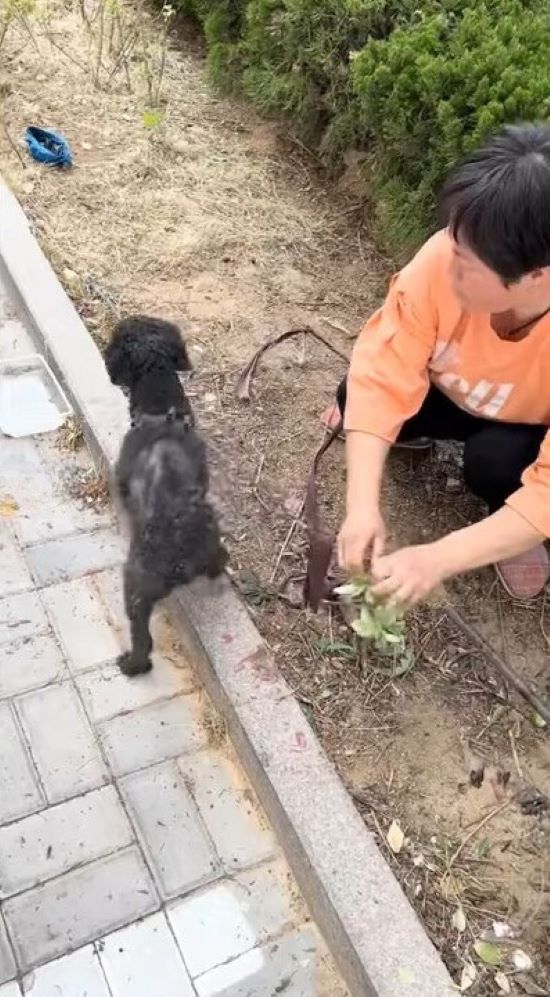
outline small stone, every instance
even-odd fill
[[[446,488],[447,492],[452,493],[456,493],[462,491],[462,483],[459,478],[452,477],[448,477],[446,483]]]

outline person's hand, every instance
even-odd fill
[[[356,510],[349,510],[341,529],[338,539],[338,557],[341,568],[345,570],[348,575],[360,574],[365,571],[366,562],[374,558],[380,558],[383,553],[386,537],[385,524],[378,507],[362,507]]]
[[[445,579],[449,574],[444,563],[439,545],[429,544],[407,547],[385,556],[373,558],[371,565],[371,574],[376,583],[372,590],[373,595],[389,600],[403,606],[411,606],[423,599]]]

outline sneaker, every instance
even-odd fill
[[[550,559],[546,548],[542,543],[521,555],[498,562],[495,566],[496,573],[506,591],[512,598],[524,600],[533,598],[541,594],[550,578]]]
[[[419,437],[414,439],[401,441],[397,440],[393,445],[392,449],[415,451],[422,451],[430,449],[433,444],[433,440],[428,437]]]

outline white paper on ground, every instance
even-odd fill
[[[0,429],[5,435],[17,438],[55,430],[63,424],[66,418],[66,413],[62,413],[49,396],[42,372],[33,370],[15,374],[0,375]]]

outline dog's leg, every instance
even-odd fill
[[[124,592],[126,612],[129,620],[131,632],[131,650],[121,655],[118,661],[119,666],[124,674],[131,676],[147,673],[153,667],[150,656],[153,644],[149,626],[152,610],[159,596],[155,591],[151,578],[138,567],[131,555],[124,569]]]
[[[210,556],[207,563],[206,574],[207,578],[211,579],[215,579],[222,575],[228,562],[228,555],[225,549],[220,545]]]

